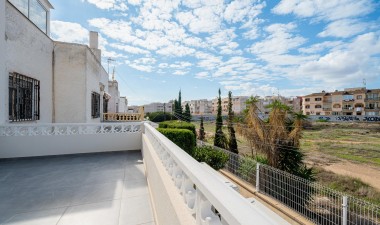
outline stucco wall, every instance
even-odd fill
[[[0,106],[5,106],[7,101],[8,101],[4,92],[7,91],[8,81],[7,83],[8,76],[6,75],[5,66],[6,55],[6,51],[2,51],[6,48],[5,37],[5,2],[6,1],[2,0],[0,2],[0,50],[1,48],[0,57]],[[4,123],[6,120],[6,116],[7,108],[5,107],[0,107],[0,124]]]
[[[68,154],[84,153],[129,150],[137,150],[141,149],[141,133],[112,133],[108,134],[81,134],[73,135],[33,136],[13,136],[9,137],[5,136],[0,136],[0,158],[28,157],[33,156],[59,155]]]
[[[3,81],[8,80],[8,72],[16,72],[31,77],[40,81],[40,119],[37,123],[47,123],[52,122],[52,56],[53,44],[52,40],[41,31],[31,22],[9,3],[5,1],[5,35],[6,41],[5,45],[6,57],[5,63],[6,71],[2,76]],[[1,95],[4,102],[1,106],[2,115],[0,123],[8,122],[8,81],[5,88],[1,88]]]
[[[120,104],[119,105],[120,98],[120,94],[118,88],[118,82],[116,81],[109,81],[108,84],[108,92],[111,96],[111,98],[108,103],[108,112],[114,112],[112,113],[120,112],[120,106],[118,110],[117,109]]]
[[[60,123],[74,123],[85,122],[86,118],[85,116],[86,112],[85,105],[86,98],[85,81],[86,71],[85,67],[86,59],[86,47],[84,46],[66,43],[55,42],[54,55],[55,60],[54,67],[54,86],[55,122]]]

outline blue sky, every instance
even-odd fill
[[[375,0],[286,0],[279,1],[247,0],[152,0],[148,1],[140,0],[50,0],[55,9],[51,12],[51,37],[56,40],[88,44],[88,30],[99,31],[104,66],[107,70],[107,58],[110,57],[116,61],[111,64],[111,69],[114,65],[121,95],[127,96],[130,105],[169,101],[177,97],[180,88],[183,100],[214,98],[220,87],[224,97],[230,89],[234,95],[279,95],[290,96],[303,95],[324,90],[332,91],[346,87],[361,87],[365,78],[367,88],[380,88],[380,3]]]

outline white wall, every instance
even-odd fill
[[[1,48],[0,55],[0,107],[0,124],[4,123],[6,121],[7,117],[8,108],[6,107],[5,107],[8,101],[6,93],[4,93],[4,91],[8,92],[8,78],[5,67],[6,55],[6,51],[3,50],[6,49],[5,34],[5,2],[6,1],[2,0],[0,2],[0,50]]]
[[[108,103],[108,112],[113,113],[120,112],[120,108],[118,109],[117,109],[120,104],[120,94],[118,88],[118,83],[115,79],[114,81],[108,81],[108,92],[111,96]]]
[[[6,40],[5,46],[6,57],[5,62],[6,70],[5,74],[2,74],[2,87],[0,90],[3,104],[1,104],[1,119],[0,123],[4,123],[8,121],[8,72],[16,72],[31,77],[40,81],[40,119],[36,122],[43,123],[47,123],[52,122],[52,56],[53,44],[52,40],[41,31],[31,22],[7,1],[5,1],[5,36]],[[1,31],[3,25],[0,25],[0,35]],[[2,39],[0,46],[4,44]],[[3,19],[1,19],[1,24],[4,23]],[[0,39],[5,38],[2,35]],[[2,4],[4,4],[4,0],[2,0]],[[4,86],[4,81],[6,81]]]
[[[108,134],[78,134],[74,135],[32,136],[0,136],[0,158],[6,158],[25,157],[36,156],[57,155],[83,153],[100,152],[127,150],[137,150],[141,149],[141,133],[112,133]]]
[[[86,62],[86,47],[81,45],[76,45],[67,43],[55,42],[54,57],[55,55],[54,74],[55,118],[54,122],[61,123],[76,123],[85,122],[86,118],[85,116],[86,112],[85,103],[86,99],[85,80],[86,71],[84,66]]]

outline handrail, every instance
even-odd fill
[[[162,162],[167,169],[169,174],[173,177],[174,183],[181,191],[185,202],[191,212],[196,214],[196,224],[222,224],[218,216],[215,215],[212,209],[212,205],[221,215],[221,220],[226,222],[232,225],[245,224],[249,225],[254,224],[267,225],[272,224],[271,219],[262,212],[255,210],[249,202],[214,176],[209,173],[193,158],[150,125],[144,122],[144,130],[147,137],[151,142],[154,148]],[[206,219],[202,216],[206,214]]]

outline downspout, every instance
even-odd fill
[[[55,49],[56,45],[54,42],[53,46],[52,59],[52,123],[53,123],[57,122],[55,120]]]

